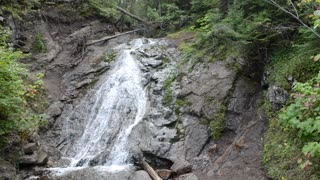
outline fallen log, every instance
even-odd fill
[[[141,18],[133,14],[118,6],[117,5],[116,9],[129,16],[141,22],[146,25],[149,24],[148,22]]]
[[[162,180],[153,168],[146,162],[144,158],[140,161],[142,161],[142,164],[144,168],[152,178],[154,180]]]
[[[113,39],[117,37],[132,33],[137,32],[142,30],[144,29],[138,29],[130,31],[129,31],[122,33],[111,36],[107,36],[97,40],[92,40],[87,42],[86,44],[87,46],[98,43],[98,42],[107,41],[111,39]]]

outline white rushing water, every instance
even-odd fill
[[[142,80],[142,74],[135,58],[131,53],[131,52],[143,45],[143,39],[137,39],[132,42],[130,46],[123,45],[118,47],[119,51],[118,55],[115,61],[115,65],[108,76],[101,80],[103,82],[93,94],[89,95],[93,101],[90,106],[90,110],[87,111],[85,125],[81,136],[77,139],[70,149],[69,157],[66,157],[71,160],[70,168],[79,166],[86,167],[90,165],[90,162],[96,158],[105,159],[103,163],[98,165],[115,167],[122,166],[126,166],[129,154],[129,150],[127,146],[128,142],[128,138],[132,130],[142,119],[145,113],[147,100],[144,88],[141,82]]]

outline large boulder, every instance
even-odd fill
[[[186,147],[186,159],[188,160],[199,155],[204,146],[208,141],[210,137],[208,128],[206,125],[200,124],[194,124],[196,125],[192,125],[186,128],[185,149]]]

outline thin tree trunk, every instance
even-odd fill
[[[86,43],[87,46],[90,45],[100,42],[105,41],[107,41],[114,38],[124,35],[140,31],[141,30],[143,29],[137,29],[135,30],[129,31],[122,33],[111,36],[107,36],[97,40],[92,40]]]

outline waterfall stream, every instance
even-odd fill
[[[76,138],[74,138],[74,142],[67,152],[64,158],[71,160],[68,168],[96,166],[106,166],[110,167],[115,166],[124,166],[128,164],[129,149],[128,148],[128,139],[133,128],[141,121],[145,114],[147,101],[145,91],[142,82],[143,76],[137,61],[131,53],[143,45],[145,39],[136,39],[129,45],[121,45],[117,47],[118,53],[111,71],[107,76],[103,76],[100,80],[101,83],[95,91],[90,91],[79,104],[79,105],[72,110],[65,126],[66,133],[71,133],[76,130],[80,130],[81,134]],[[74,114],[80,114],[83,120],[75,120]]]

